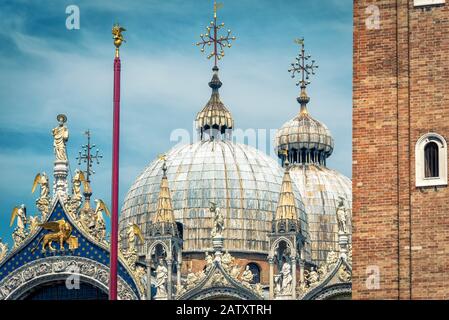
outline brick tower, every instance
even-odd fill
[[[353,299],[449,299],[449,190],[447,186],[447,141],[449,133],[449,2],[444,0],[354,0],[354,7],[353,181]]]

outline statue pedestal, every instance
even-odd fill
[[[345,260],[347,257],[348,248],[349,242],[349,238],[348,234],[341,231],[339,231],[338,236],[339,243],[340,249],[340,256],[344,258]]]
[[[214,248],[216,258],[221,258],[222,253],[224,246],[224,237],[221,235],[217,235],[212,238],[213,250]]]
[[[53,193],[55,196],[58,195],[64,199],[62,200],[66,200],[69,190],[67,178],[68,174],[68,161],[55,160],[54,165],[54,176]]]
[[[166,295],[156,295],[154,298],[154,300],[168,300],[168,296]]]
[[[275,298],[275,300],[292,300],[292,295],[290,294],[277,294]]]

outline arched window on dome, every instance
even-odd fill
[[[255,263],[250,263],[246,266],[248,266],[253,275],[253,279],[252,282],[253,284],[260,283],[260,267]]]
[[[439,186],[447,185],[447,147],[446,140],[441,135],[434,133],[429,133],[424,135],[417,141],[415,149],[415,163],[416,187]]]

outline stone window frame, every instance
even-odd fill
[[[444,137],[436,133],[431,132],[424,135],[419,138],[416,144],[415,149],[415,171],[416,187],[444,186],[447,186],[448,182],[448,160],[447,145],[446,141]],[[425,148],[427,144],[432,142],[436,143],[439,148],[438,156],[439,172],[439,177],[425,177]]]
[[[414,0],[414,7],[428,6],[437,5],[444,5],[446,1],[444,0]]]

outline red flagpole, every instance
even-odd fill
[[[121,63],[118,52],[118,48],[117,46],[114,62],[114,81],[113,114],[113,152],[112,171],[111,218],[111,237],[110,260],[109,298],[109,300],[117,300],[117,280],[118,258],[118,208],[119,186],[119,147],[120,125],[120,83]]]

